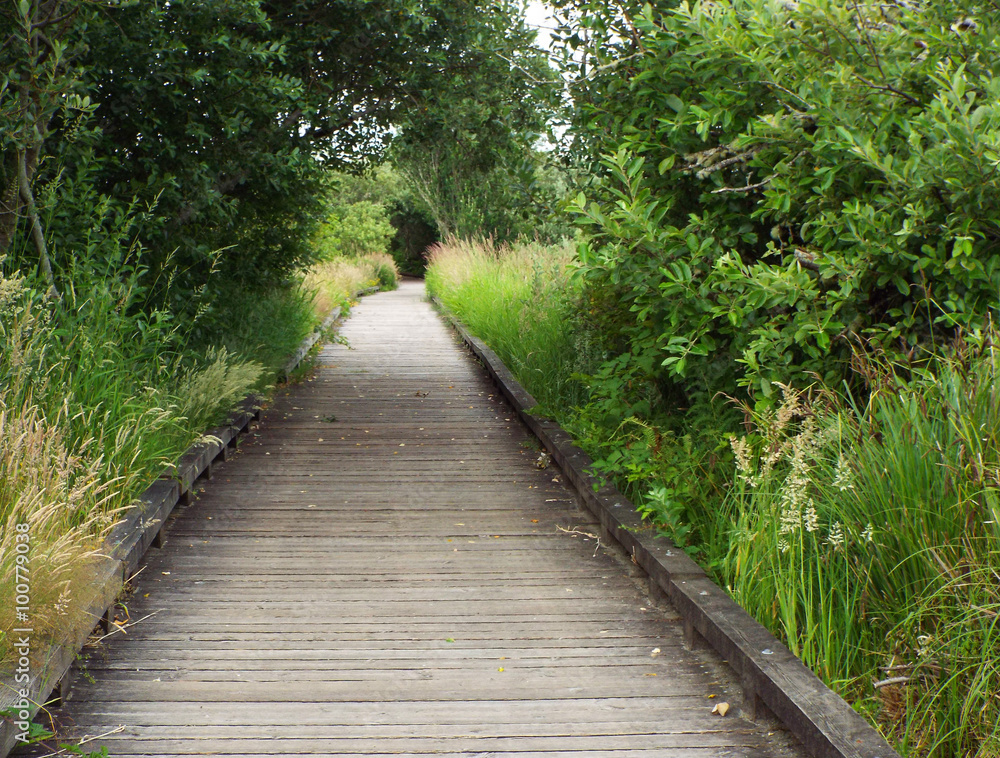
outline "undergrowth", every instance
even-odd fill
[[[353,294],[364,289],[377,286],[381,291],[390,291],[398,288],[399,272],[391,256],[387,254],[369,254],[358,258],[336,257],[317,263],[306,272],[304,278],[304,287],[314,294],[313,305],[317,317],[321,319],[336,306],[347,307]]]
[[[737,461],[737,482],[718,517],[731,526],[728,545],[720,544],[720,577],[739,603],[779,635],[818,675],[874,718],[907,754],[986,757],[1000,734],[1000,395],[1000,355],[989,349],[935,357],[930,367],[904,381],[887,366],[865,365],[877,386],[864,402],[822,390],[802,394],[786,387],[782,404],[773,412],[749,413],[754,431],[732,441]]]

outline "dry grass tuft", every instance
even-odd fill
[[[359,258],[336,258],[317,264],[307,271],[303,283],[305,288],[316,292],[314,307],[317,317],[322,319],[335,307],[348,305],[352,295],[360,290],[373,286],[379,286],[384,290],[396,288],[399,275],[392,257],[387,254],[372,254]]]
[[[58,426],[45,421],[35,405],[8,408],[0,397],[0,515],[3,527],[0,539],[0,631],[27,626],[33,629],[36,640],[54,636],[64,627],[71,609],[75,590],[84,582],[105,534],[113,522],[113,513],[106,507],[113,496],[113,482],[102,481],[100,459],[87,460],[69,452]],[[27,570],[30,602],[27,621],[17,618],[15,568],[19,533],[28,535]],[[11,652],[7,631],[0,632],[0,660],[9,659]]]

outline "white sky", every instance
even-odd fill
[[[538,28],[538,33],[537,44],[544,49],[550,49],[550,33],[546,27],[552,27],[551,10],[549,6],[540,0],[529,0],[526,9],[526,20],[529,25]]]

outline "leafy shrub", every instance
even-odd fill
[[[580,282],[572,276],[572,247],[568,244],[547,246],[537,244],[497,245],[487,241],[451,240],[432,248],[427,275],[427,289],[493,348],[540,404],[534,412],[554,416],[594,459],[596,471],[616,480],[646,516],[691,552],[698,552],[718,526],[703,503],[718,501],[727,476],[721,463],[729,459],[728,449],[720,443],[720,429],[728,428],[734,414],[721,404],[668,413],[640,382],[633,383],[628,354],[610,362],[598,328],[600,311],[581,299]]]
[[[371,265],[374,276],[374,280],[382,291],[390,291],[398,288],[399,273],[392,257],[388,255],[383,255],[379,256],[367,256],[362,262]]]
[[[385,207],[380,203],[364,200],[348,204],[331,205],[328,216],[322,223],[316,235],[314,243],[320,260],[329,260],[338,256],[356,257],[370,253],[385,252],[395,231],[391,225]]]
[[[740,0],[730,3],[703,2],[657,13],[649,6],[633,21],[641,41],[632,58],[615,71],[630,87],[617,90],[624,116],[617,129],[603,132],[605,187],[577,199],[575,209],[594,235],[581,249],[585,277],[594,289],[615,293],[622,305],[606,323],[625,338],[633,355],[652,358],[651,381],[683,383],[685,393],[734,391],[739,383],[769,397],[775,381],[807,382],[814,372],[834,384],[847,373],[851,339],[861,336],[893,349],[946,341],[958,328],[981,329],[1000,287],[999,181],[995,169],[1000,113],[994,41],[1000,28],[1000,16],[973,3],[840,3],[829,0],[777,3],[766,0]]]

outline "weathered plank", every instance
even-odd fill
[[[214,480],[191,482],[193,500],[173,512],[168,546],[150,555],[128,607],[132,619],[145,619],[95,650],[59,719],[77,735],[117,731],[104,740],[113,756],[228,755],[383,755],[638,756],[797,756],[789,736],[741,717],[738,687],[718,661],[684,648],[680,618],[669,608],[656,607],[630,575],[630,565],[596,539],[599,527],[576,505],[557,468],[536,468],[537,445],[497,391],[421,297],[419,284],[364,300],[341,331],[350,344],[324,348],[316,377],[280,395],[237,455],[216,466]],[[720,699],[734,704],[725,719],[710,713]]]

